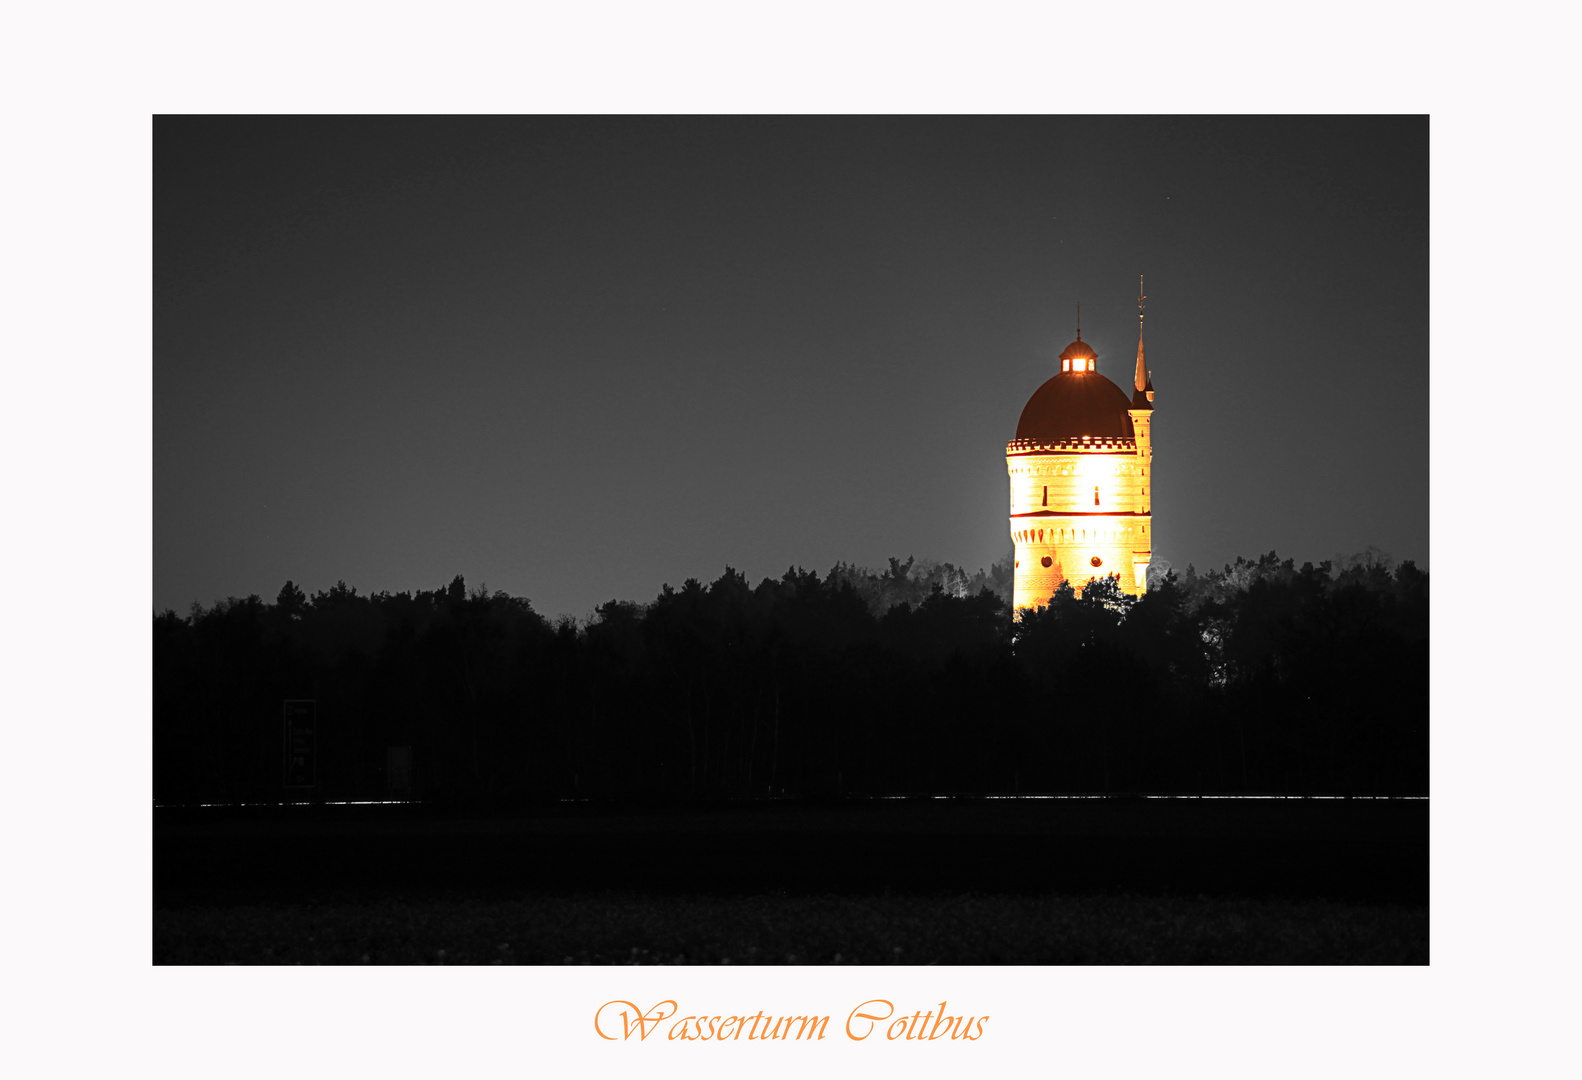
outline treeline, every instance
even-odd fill
[[[951,565],[893,561],[879,573],[839,563],[824,577],[797,568],[753,586],[731,568],[713,583],[667,587],[649,604],[609,601],[587,622],[545,619],[524,599],[467,587],[461,577],[431,592],[361,595],[343,584],[309,597],[289,581],[271,605],[254,596],[154,618],[154,787],[158,802],[275,800],[283,796],[283,700],[316,701],[316,798],[383,798],[392,793],[391,761],[410,760],[413,794],[430,799],[645,798],[1025,791],[1426,794],[1428,786],[1428,577],[1408,562],[1396,569],[1376,555],[1298,567],[1271,554],[1214,571],[1167,575],[1137,601],[1101,580],[1079,599],[1065,586],[1043,610],[1011,619],[1009,561],[971,576]]]

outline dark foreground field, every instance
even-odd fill
[[[1427,963],[1428,919],[1426,906],[1183,896],[1087,896],[980,894],[933,896],[715,896],[606,893],[505,899],[465,896],[161,909],[154,916],[154,956],[158,963],[331,964],[966,964]]]
[[[812,807],[785,804],[647,809],[561,805],[484,816],[414,807],[355,807],[164,810],[155,813],[153,960],[158,963],[1426,963],[1428,959],[1427,802],[941,800]]]

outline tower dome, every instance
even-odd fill
[[[1096,371],[1096,352],[1079,337],[1060,354],[1062,370],[1039,387],[1024,406],[1017,426],[1015,439],[1035,444],[1052,445],[1086,436],[1096,439],[1130,439],[1134,437],[1134,427],[1129,411],[1133,407],[1130,399],[1116,384]]]

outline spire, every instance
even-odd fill
[[[1149,385],[1149,374],[1145,366],[1143,336],[1144,303],[1146,296],[1143,291],[1143,275],[1139,276],[1139,337],[1134,384],[1135,390],[1139,393],[1145,392]]]
[[[1080,303],[1077,306],[1077,321],[1076,340],[1081,342],[1080,331]]]

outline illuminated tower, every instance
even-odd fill
[[[1045,605],[1061,581],[1069,581],[1079,593],[1090,579],[1115,574],[1124,593],[1142,595],[1151,553],[1151,426],[1153,387],[1144,360],[1142,325],[1144,296],[1139,291],[1139,344],[1131,396],[1097,371],[1097,353],[1079,337],[1060,354],[1060,371],[1036,390],[1024,408],[1006,454],[1010,488],[1010,529],[1015,547],[1014,604],[1017,609]]]

